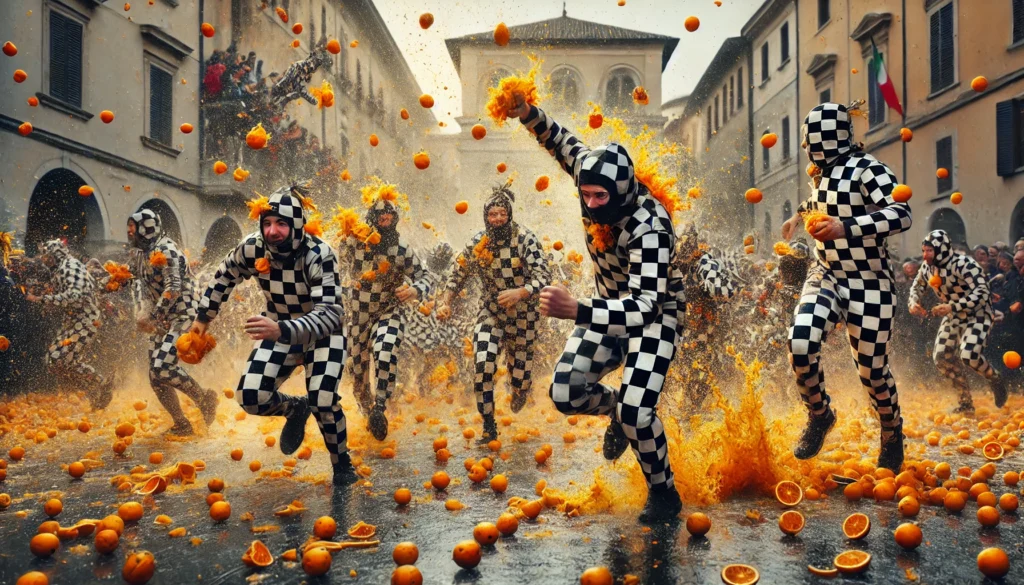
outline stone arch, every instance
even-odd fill
[[[941,229],[947,232],[952,243],[955,244],[966,244],[968,243],[965,225],[960,215],[954,210],[948,207],[944,207],[936,210],[929,218],[929,230],[934,230]]]
[[[548,77],[548,90],[552,95],[552,103],[568,111],[578,110],[583,103],[585,83],[581,72],[576,68],[568,64],[558,64]]]
[[[1010,231],[1009,235],[1011,244],[1024,237],[1024,197],[1016,205],[1011,216],[1010,227]]]
[[[497,86],[500,79],[513,75],[513,68],[502,64],[495,64],[480,75],[478,82],[481,110],[483,110],[484,106],[489,99],[488,88]]]
[[[641,72],[628,64],[614,64],[607,69],[600,86],[601,99],[603,104],[610,110],[618,108],[632,111],[635,107],[632,98],[632,90],[637,86],[641,86],[645,83]]]
[[[143,209],[149,209],[155,212],[160,216],[163,233],[180,245],[184,247],[185,245],[181,228],[181,222],[178,214],[174,208],[167,200],[159,198],[148,198],[136,206],[135,211]]]
[[[30,197],[26,220],[25,247],[27,254],[36,255],[39,243],[56,238],[66,238],[70,248],[78,253],[84,253],[92,247],[97,247],[105,239],[106,225],[99,200],[101,196],[95,185],[87,182],[79,173],[67,168],[56,168],[43,174],[37,182]],[[86,198],[78,194],[79,187],[88,184],[93,187],[94,193]]]
[[[203,262],[218,262],[240,242],[243,236],[241,228],[235,220],[226,216],[222,216],[212,223],[206,233],[202,255]]]

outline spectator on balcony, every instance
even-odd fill
[[[207,66],[203,81],[204,89],[207,100],[212,101],[219,99],[223,88],[222,82],[222,78],[227,68],[222,62],[223,54],[221,51],[214,51]]]

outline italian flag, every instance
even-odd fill
[[[898,112],[902,117],[903,111],[894,86],[886,70],[883,59],[872,38],[872,48],[873,52],[872,67],[876,82],[887,105]]]

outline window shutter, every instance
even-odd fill
[[[937,179],[937,194],[941,195],[952,190],[953,186],[953,140],[952,136],[948,136],[941,139],[936,142],[936,158],[937,168],[945,168],[950,172],[946,179]]]
[[[819,28],[828,22],[830,18],[830,0],[818,0],[818,24]]]
[[[940,15],[938,11],[930,16],[930,67],[931,89],[934,92],[942,87],[941,78],[941,53],[940,48],[941,42],[940,35],[941,37]]]
[[[723,103],[722,112],[722,120],[723,126],[728,120],[729,112],[729,108],[727,102],[728,91],[727,90],[727,86],[723,85],[722,92],[722,105]]]
[[[1013,22],[1013,27],[1012,40],[1015,43],[1024,39],[1024,0],[1012,0]]]
[[[58,99],[66,101],[65,93],[66,81],[66,62],[68,55],[66,44],[65,24],[70,19],[52,10],[50,16],[49,62],[50,66],[49,81],[49,94]]]
[[[789,29],[788,22],[782,24],[780,31],[780,36],[781,58],[780,62],[784,62],[789,59]]]
[[[790,143],[791,138],[790,129],[790,118],[785,116],[782,120],[782,159],[785,160],[789,158],[791,154]]]
[[[710,141],[712,134],[712,126],[713,122],[712,119],[712,107],[709,105],[707,109],[706,122],[707,120],[706,133],[706,140]]]
[[[83,28],[80,23],[69,20],[65,23],[66,47],[68,54],[66,62],[66,101],[79,108],[82,106],[82,58]]]
[[[953,5],[951,2],[939,10],[942,32],[941,33],[941,75],[942,87],[946,87],[952,84],[954,80],[954,65],[955,67],[954,54],[955,50],[954,43],[953,22],[954,18]]]
[[[1016,139],[1017,127],[1015,99],[996,103],[996,119],[997,175],[1002,176],[1009,176],[1013,174],[1017,166]]]
[[[163,144],[170,145],[172,132],[171,128],[172,122],[172,78],[170,74],[157,67],[150,65],[150,138]]]
[[[739,67],[737,74],[737,108],[741,108],[743,105],[743,101],[745,93],[744,79],[743,74],[743,68]]]
[[[761,79],[762,83],[768,79],[769,75],[769,47],[767,42],[762,45],[761,52],[761,64],[762,72]]]

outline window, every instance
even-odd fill
[[[1024,0],[1012,0],[1012,41],[1014,44],[1021,41],[1024,41]]]
[[[1024,166],[1024,100],[1013,99],[996,104],[996,123],[997,175],[1002,176],[1009,176],[1015,174],[1018,168]]]
[[[769,46],[767,42],[761,46],[761,82],[762,84],[769,79]]]
[[[719,128],[719,97],[716,95],[714,99],[714,124],[716,132]]]
[[[710,141],[712,134],[713,129],[712,124],[713,124],[712,111],[712,106],[709,105],[707,109],[706,122],[707,120],[706,131],[706,137],[707,141]]]
[[[766,173],[770,168],[770,150],[768,147],[762,146],[762,170]],[[762,136],[770,133],[770,129],[766,129],[762,134]]]
[[[83,24],[57,11],[51,11],[49,23],[49,95],[68,104],[81,108],[82,104],[82,74]]]
[[[790,122],[790,118],[787,116],[782,119],[782,160],[788,160],[791,155],[791,143]]]
[[[722,121],[723,125],[727,123],[728,120],[729,110],[727,103],[727,98],[728,94],[726,85],[723,85],[722,92],[722,105],[723,103],[722,112]]]
[[[786,200],[783,205],[782,212],[782,217],[786,220],[790,219],[793,216],[792,205],[790,201]]]
[[[868,111],[869,128],[874,128],[885,123],[886,112],[888,107],[886,104],[879,85],[877,81],[878,77],[876,68],[880,65],[873,57],[868,61],[867,92],[869,113]],[[881,57],[881,50],[879,54]]]
[[[743,100],[745,91],[743,71],[743,67],[739,67],[737,73],[737,89],[738,87],[737,100],[736,104],[738,109],[743,107]]]
[[[830,0],[818,0],[818,24],[819,29],[829,22],[830,18]]]
[[[553,99],[556,104],[567,109],[573,109],[577,107],[580,101],[579,88],[576,77],[570,69],[563,68],[555,71],[551,76],[550,85],[550,90]]]
[[[149,137],[155,141],[170,146],[172,141],[172,110],[173,82],[171,73],[151,64],[149,89],[150,93],[150,110],[149,114],[150,128]]]
[[[831,102],[831,90],[832,89],[828,88],[824,90],[819,93],[819,99],[820,103],[826,103]]]
[[[933,93],[951,86],[955,80],[955,48],[953,27],[954,23],[954,10],[953,3],[949,2],[930,14],[930,60],[931,92]]]
[[[936,141],[936,168],[945,168],[949,173],[945,179],[937,178],[937,194],[940,195],[952,191],[953,187],[953,175],[954,171],[953,150],[953,136],[947,136]]]
[[[789,27],[788,22],[784,22],[780,30],[780,63],[783,64],[787,62],[790,58],[789,51]]]
[[[729,106],[730,114],[734,113],[735,97],[735,78],[730,76],[729,87]]]
[[[612,72],[606,84],[605,93],[605,103],[608,108],[613,109],[633,109],[632,92],[639,84],[631,72],[627,70],[621,69]]]

